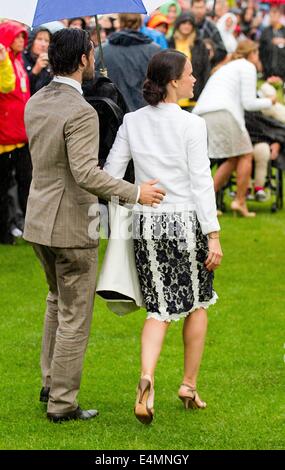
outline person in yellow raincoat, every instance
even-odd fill
[[[14,73],[12,64],[8,54],[5,47],[0,42],[0,93],[8,93],[14,90],[15,88],[16,77]]]

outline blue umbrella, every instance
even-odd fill
[[[86,16],[91,16],[95,15],[98,41],[102,65],[101,73],[107,76],[107,71],[104,64],[103,52],[97,18],[96,14],[125,13],[136,13],[149,14],[164,3],[166,0],[0,0],[0,7],[1,17],[6,19],[15,20],[33,27],[46,23],[67,18]]]
[[[33,27],[56,20],[84,16],[91,16],[99,14],[118,13],[150,13],[163,4],[167,0],[0,0],[0,13],[1,17],[18,21]]]

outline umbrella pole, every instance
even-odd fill
[[[101,65],[100,70],[100,75],[107,77],[107,69],[104,62],[104,57],[101,39],[100,33],[100,29],[97,15],[95,15],[96,33],[98,42],[100,61]]]

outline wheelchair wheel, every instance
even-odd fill
[[[276,201],[277,209],[282,209],[283,207],[283,177],[282,170],[278,169],[276,171]]]

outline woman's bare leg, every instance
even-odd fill
[[[237,164],[237,157],[231,157],[219,166],[214,176],[214,186],[215,192],[217,192],[225,186],[229,179],[232,173],[236,168]]]
[[[153,384],[155,370],[160,354],[165,336],[170,323],[156,320],[156,319],[151,318],[146,320],[142,331],[141,342],[141,376],[147,375],[151,377]]]
[[[250,181],[252,169],[252,164],[253,154],[248,154],[239,157],[237,164],[237,186],[236,201],[242,206],[246,206],[246,196],[248,188],[250,184]]]
[[[207,316],[207,312],[204,308],[200,308],[191,313],[185,320],[183,330],[184,352],[184,372],[183,383],[193,388],[196,388],[198,374],[202,358],[207,330],[208,319]],[[197,400],[202,407],[201,399],[197,396]]]

